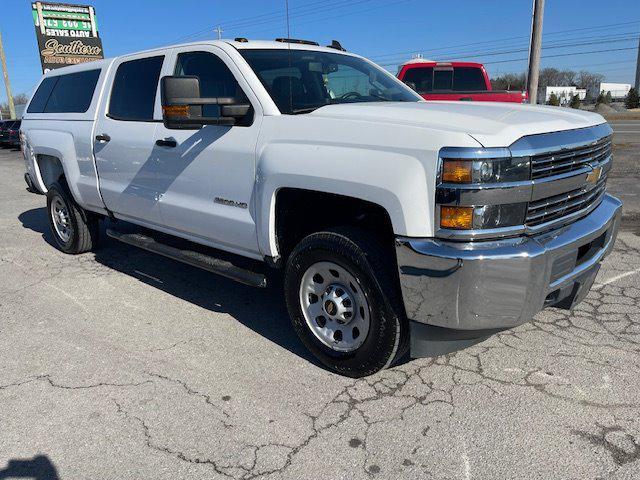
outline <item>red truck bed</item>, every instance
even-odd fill
[[[398,78],[411,86],[426,100],[473,101],[484,101],[524,103],[529,99],[526,91],[512,91],[492,90],[489,77],[483,65],[479,63],[469,62],[435,62],[418,59],[403,64],[398,73]]]

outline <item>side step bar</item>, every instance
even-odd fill
[[[136,233],[124,233],[111,229],[107,229],[106,232],[108,236],[127,244],[138,247],[151,252],[156,253],[180,262],[211,272],[250,286],[261,288],[265,288],[267,284],[266,276],[262,274],[238,267],[227,261],[218,258],[194,251],[181,249],[158,242],[151,237]]]

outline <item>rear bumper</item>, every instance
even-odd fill
[[[462,330],[476,330],[510,328],[527,322],[544,307],[553,305],[562,308],[571,308],[585,297],[592,285],[602,260],[612,249],[620,222],[622,202],[606,194],[600,205],[587,216],[565,227],[532,237],[523,237],[490,242],[452,242],[435,239],[396,238],[396,249],[402,292],[406,313],[410,320],[430,325]]]

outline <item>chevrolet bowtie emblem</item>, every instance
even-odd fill
[[[588,185],[595,185],[598,181],[600,178],[602,171],[602,167],[598,167],[594,169],[587,175],[587,178],[586,180]]]

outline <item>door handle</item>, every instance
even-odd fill
[[[163,139],[160,139],[156,141],[156,145],[164,147],[174,148],[177,146],[177,142],[175,139],[171,138],[167,138]]]
[[[104,143],[108,142],[112,139],[111,138],[109,135],[105,134],[99,134],[95,136],[96,141]]]
[[[471,101],[473,100],[472,97],[461,97],[460,96],[459,101]]]

